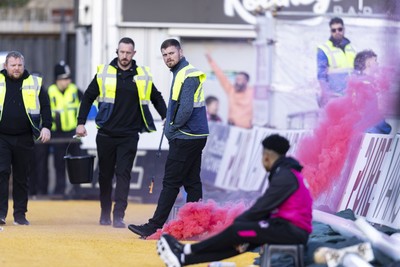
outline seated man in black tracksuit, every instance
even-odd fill
[[[267,243],[282,244],[306,244],[311,231],[312,211],[312,199],[301,172],[302,167],[295,159],[285,156],[290,146],[288,140],[278,135],[272,135],[262,140],[263,150],[262,162],[266,170],[270,172],[269,179],[269,187],[261,197],[257,199],[253,206],[236,218],[232,225],[220,233],[210,238],[195,244],[182,244],[168,234],[163,234],[157,244],[157,249],[161,258],[168,267],[176,267],[205,262],[216,261],[235,256],[241,253],[252,250],[257,247]]]

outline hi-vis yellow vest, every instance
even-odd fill
[[[325,54],[327,56],[329,65],[328,74],[341,73],[348,73],[348,74],[352,72],[354,68],[354,61],[356,54],[355,50],[350,44],[346,45],[344,51],[341,49],[334,46],[332,42],[329,39],[326,43],[318,46]]]
[[[187,77],[199,77],[200,83],[194,94],[194,108],[198,107],[205,106],[204,91],[202,85],[206,79],[206,75],[202,72],[198,70],[193,66],[189,64],[189,65],[181,69],[177,74],[173,85],[172,94],[172,100],[177,101],[184,81]]]
[[[40,121],[41,123],[40,108],[39,95],[42,83],[42,78],[35,76],[31,75],[23,80],[22,87],[21,89],[22,93],[23,101],[27,115],[32,127],[33,134],[37,139],[40,134]],[[5,76],[2,74],[0,74],[0,121],[3,114],[5,95],[6,95],[6,91]]]
[[[52,114],[53,121],[52,126],[52,131],[60,130],[66,132],[70,131],[75,129],[77,124],[77,115],[80,103],[78,95],[78,89],[74,83],[70,83],[63,93],[58,88],[56,84],[51,85],[48,90],[48,95],[49,95]],[[61,126],[61,129],[57,129],[57,125],[56,121],[57,117],[58,113],[60,122]]]
[[[96,121],[97,127],[101,128],[104,124],[111,116],[115,100],[117,81],[117,69],[110,65],[99,65],[97,69],[97,81],[99,89],[98,106],[98,113],[96,117]],[[146,131],[151,132],[156,130],[152,116],[150,112],[149,105],[151,97],[152,88],[153,82],[149,67],[139,66],[137,68],[137,75],[133,77],[138,89],[139,104],[144,125],[142,132]]]
[[[171,120],[170,123],[173,126],[176,113],[178,108],[180,93],[185,79],[189,77],[198,77],[200,82],[200,83],[194,94],[194,100],[193,111],[190,117],[185,126],[178,130],[184,134],[194,136],[206,136],[209,134],[207,118],[206,114],[205,101],[204,95],[203,84],[206,79],[206,75],[202,72],[190,64],[180,70],[179,70],[175,77],[173,87],[172,85],[171,107],[168,111],[175,113],[170,115]]]

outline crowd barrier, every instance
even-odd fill
[[[340,209],[351,209],[358,215],[365,217],[368,221],[389,226],[398,229],[400,228],[400,137],[398,134],[394,136],[386,135],[366,134],[364,138],[347,184],[346,190],[341,201]]]

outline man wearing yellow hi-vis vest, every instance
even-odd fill
[[[42,78],[30,74],[25,68],[24,56],[20,52],[12,51],[7,54],[3,69],[0,73],[0,188],[0,225],[6,224],[6,217],[8,212],[9,192],[9,183],[11,171],[12,171],[12,192],[14,212],[13,211],[14,224],[21,225],[28,225],[30,224],[26,217],[29,190],[28,177],[34,145],[34,138],[44,143],[50,140],[51,134],[50,130],[51,124],[51,120],[50,107],[47,93],[42,87]]]
[[[36,144],[35,149],[36,176],[31,176],[37,179],[37,194],[47,194],[48,182],[48,162],[49,150],[53,150],[54,165],[56,177],[55,182],[55,187],[53,192],[53,197],[58,198],[63,198],[66,193],[66,176],[64,155],[68,153],[75,156],[79,156],[81,152],[79,143],[69,141],[75,133],[75,129],[77,124],[77,116],[81,98],[83,94],[71,80],[71,71],[69,67],[64,61],[61,61],[54,66],[54,73],[55,83],[49,86],[48,91],[52,116],[52,130],[53,143],[48,145]]]
[[[353,72],[354,60],[356,52],[350,43],[350,40],[344,37],[344,24],[341,18],[336,17],[331,19],[329,24],[331,33],[330,39],[325,43],[318,46],[317,59],[318,74],[317,75],[320,86],[320,92],[318,101],[320,106],[325,106],[330,99],[344,95],[347,84],[347,77]]]
[[[98,65],[97,73],[85,92],[80,107],[76,132],[77,136],[86,136],[85,122],[90,109],[93,102],[98,98],[98,112],[95,120],[98,130],[96,138],[97,150],[99,161],[99,176],[101,213],[100,218],[100,225],[112,225],[117,228],[125,228],[124,218],[130,186],[131,174],[134,159],[136,155],[139,136],[139,132],[151,132],[156,130],[149,108],[150,101],[153,105],[163,120],[166,116],[166,105],[162,96],[153,83],[151,71],[148,67],[137,66],[133,57],[136,53],[134,41],[130,38],[124,37],[119,42],[116,53],[118,57],[112,60],[109,65]],[[115,196],[115,203],[112,211],[112,183],[114,172],[116,177]],[[111,209],[113,214],[113,221],[111,221]]]
[[[183,55],[180,43],[174,39],[166,39],[161,46],[161,52],[165,63],[171,70],[173,77],[164,132],[169,142],[169,150],[165,167],[162,190],[158,200],[158,204],[155,213],[148,223],[141,225],[130,224],[128,227],[132,232],[144,238],[149,236],[164,225],[174,204],[180,189],[183,186],[187,194],[186,202],[196,202],[202,199],[202,184],[200,176],[202,150],[205,146],[209,132],[207,118],[204,95],[203,86],[206,76],[203,72],[197,69],[188,62]]]

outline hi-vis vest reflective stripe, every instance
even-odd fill
[[[79,108],[80,102],[78,96],[78,89],[74,83],[70,83],[63,93],[59,90],[56,84],[51,85],[48,90],[53,120],[52,127],[52,131],[60,130],[65,131],[70,131],[76,128],[77,122],[77,113]],[[58,113],[61,125],[61,129],[57,129],[56,116]]]
[[[349,44],[345,46],[345,52],[341,49],[334,46],[332,42],[329,39],[325,44],[318,46],[325,54],[327,56],[329,65],[328,74],[337,73],[351,73],[354,67],[354,61],[356,53],[353,47]]]
[[[32,127],[33,134],[37,139],[40,134],[40,110],[39,95],[42,83],[42,78],[35,76],[31,75],[23,80],[21,91],[22,91],[22,96],[25,108],[27,115]],[[3,114],[4,103],[6,91],[5,76],[2,74],[0,74],[0,121]]]
[[[200,82],[200,83],[194,94],[194,108],[192,114],[187,123],[187,128],[192,130],[193,132],[186,131],[186,127],[178,130],[184,134],[194,136],[208,136],[208,126],[206,113],[205,106],[205,100],[204,95],[203,84],[206,79],[206,75],[200,71],[190,64],[183,68],[176,74],[174,82],[172,89],[172,99],[174,108],[170,111],[174,111],[175,107],[178,103],[181,90],[185,79],[189,77],[198,77]],[[170,124],[174,124],[174,114],[172,114]],[[195,123],[196,127],[193,127]],[[204,125],[204,127],[201,126]]]
[[[116,89],[117,83],[117,69],[110,65],[99,65],[97,71],[97,81],[100,92],[98,100],[99,104],[99,110],[96,118],[97,126],[100,127],[107,121],[112,113],[113,106],[115,102]],[[138,89],[139,103],[143,121],[146,128],[141,130],[150,132],[155,130],[154,122],[150,112],[149,105],[151,97],[152,87],[152,76],[149,67],[138,67],[136,68],[138,74],[133,77]],[[108,109],[107,112],[102,112],[102,109]],[[107,113],[106,117],[100,117]]]

